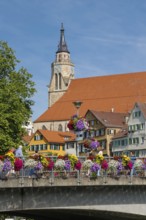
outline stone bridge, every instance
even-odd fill
[[[38,179],[40,180],[25,178],[13,179],[6,181],[0,181],[0,212],[9,214],[11,216],[17,216],[29,217],[40,220],[49,219],[57,219],[64,220],[70,218],[83,218],[84,220],[89,219],[106,219],[108,220],[118,218],[118,220],[134,219],[137,220],[146,219],[146,179],[144,178],[132,177],[132,178],[124,176],[118,179],[107,177],[105,178],[99,177],[95,180],[91,180],[88,178],[71,178],[67,179],[57,178],[55,180],[49,179]]]

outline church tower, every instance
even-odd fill
[[[68,50],[68,48],[65,40],[64,29],[63,24],[61,24],[60,35],[60,40],[56,54],[56,58],[54,62],[52,63],[51,68],[51,78],[48,91],[48,100],[49,106],[47,107],[51,107],[67,90],[72,79],[74,79],[74,64],[71,62],[70,57],[70,53]]]

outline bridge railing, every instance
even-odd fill
[[[141,167],[135,167],[134,172],[133,171],[132,173],[130,169],[124,169],[118,170],[118,169],[114,167],[106,169],[103,169],[101,166],[99,170],[93,173],[92,173],[90,169],[84,169],[82,166],[80,170],[75,169],[65,170],[59,170],[61,169],[56,170],[53,166],[52,170],[49,170],[43,167],[42,169],[38,170],[34,166],[28,167],[25,166],[25,162],[24,161],[24,166],[19,170],[21,171],[14,171],[14,168],[8,171],[8,170],[2,171],[4,170],[0,169],[0,179],[4,185],[6,180],[7,181],[12,181],[17,178],[20,183],[28,181],[29,182],[35,181],[44,183],[50,185],[78,185],[111,184],[146,184],[146,170]],[[82,164],[87,160],[87,157],[83,156],[78,158]],[[106,160],[108,163],[114,159],[111,157],[107,157]],[[50,157],[54,162],[57,160],[57,157]],[[136,158],[142,161],[146,158]],[[26,162],[26,157],[25,160]]]
[[[19,175],[16,173],[10,173],[8,178],[6,180],[3,172],[2,176],[3,175],[0,182],[0,186],[5,186],[9,183],[14,181],[15,179],[21,186],[23,185],[27,185],[31,186],[37,185],[50,186],[65,185],[63,186],[72,185],[102,185],[106,184],[111,185],[117,185],[138,184],[142,184],[146,185],[146,176],[143,170],[137,170],[137,172],[132,175],[129,174],[131,173],[127,170],[122,170],[122,172],[118,173],[105,171],[101,169],[100,175],[93,176],[89,175],[87,171],[86,170],[82,170],[58,171],[54,170],[50,171],[46,170],[35,171],[31,176],[29,175],[30,171],[30,169],[26,169],[24,168],[20,170]]]

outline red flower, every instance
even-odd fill
[[[54,163],[51,159],[47,167],[49,169],[47,170],[52,170],[54,167]]]
[[[81,165],[82,165],[80,161],[78,160],[76,164],[75,165],[75,169],[80,170],[81,169]]]
[[[21,159],[17,158],[16,158],[14,162],[14,169],[15,171],[19,171],[23,166],[23,161]]]
[[[108,168],[108,162],[105,160],[103,160],[101,166],[102,169],[107,170]]]
[[[130,169],[132,169],[133,165],[133,164],[130,160],[127,165],[129,168]]]

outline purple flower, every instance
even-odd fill
[[[41,170],[43,167],[42,163],[39,161],[37,165],[35,167],[36,170]]]
[[[71,166],[71,164],[69,160],[65,160],[65,168],[64,166],[65,170],[70,170]]]
[[[118,174],[123,168],[122,162],[119,162],[117,168]]]
[[[13,168],[12,167],[10,160],[6,159],[5,158],[3,167],[2,171],[9,171]]]
[[[83,120],[78,120],[78,121],[76,125],[76,129],[79,131],[86,129],[85,128],[85,126]]]
[[[98,141],[94,140],[92,140],[90,144],[90,146],[92,150],[96,150],[98,146],[99,148],[99,144],[100,145]]]
[[[94,163],[91,167],[91,169],[90,167],[91,172],[96,172],[100,169],[100,165],[96,163]]]

